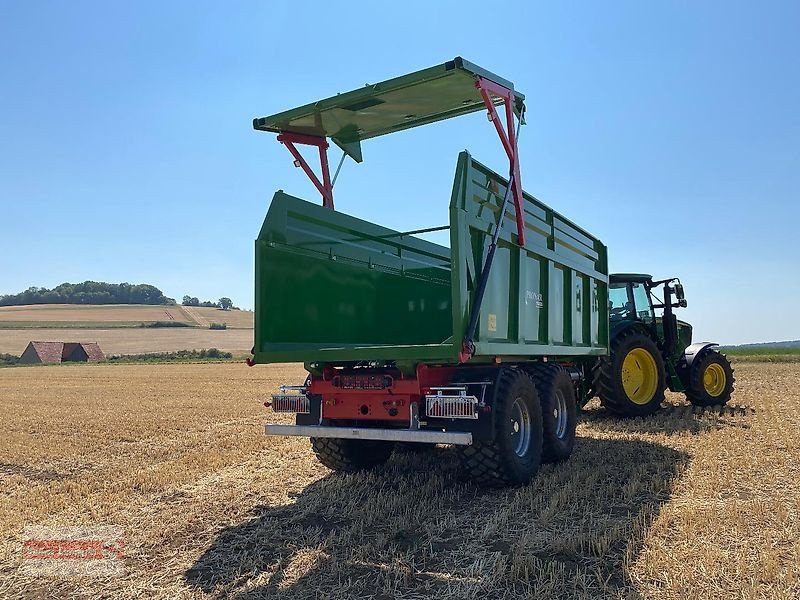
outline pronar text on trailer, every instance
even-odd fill
[[[275,133],[320,193],[321,203],[312,203],[279,191],[274,196],[256,242],[255,341],[250,364],[303,362],[309,374],[305,382],[288,382],[268,403],[275,412],[296,413],[296,425],[267,424],[266,434],[308,436],[319,459],[331,469],[349,471],[372,467],[386,461],[397,444],[451,444],[460,447],[464,465],[475,479],[488,485],[525,483],[536,473],[541,462],[566,460],[575,444],[576,411],[595,395],[616,415],[646,415],[658,409],[667,387],[700,404],[725,403],[733,390],[733,373],[727,360],[709,343],[691,344],[691,326],[676,319],[671,309],[687,305],[678,279],[654,281],[649,275],[608,275],[607,247],[592,234],[522,190],[517,137],[525,114],[524,97],[512,83],[458,57],[450,62],[253,121],[254,129]],[[463,151],[457,158],[448,222],[401,233],[336,211],[327,152],[330,139],[345,155],[361,163],[363,140],[481,110],[485,110],[508,159],[501,176]],[[437,230],[449,231],[449,248],[426,241],[416,235]],[[305,160],[302,148],[312,147],[314,160]]]

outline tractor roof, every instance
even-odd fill
[[[362,160],[360,141],[367,139],[473,112],[487,108],[475,83],[477,77],[490,80],[513,91],[512,83],[457,56],[452,61],[348,92],[273,115],[254,119],[253,127],[258,130],[279,133],[291,133],[321,137],[328,137],[357,162]],[[524,108],[524,96],[514,90],[514,110],[519,117]],[[495,103],[502,103],[501,99],[495,97]]]
[[[651,280],[652,276],[648,274],[632,273],[615,273],[609,275],[609,283],[625,283],[629,282],[638,283],[644,283]]]

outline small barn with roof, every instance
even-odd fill
[[[96,342],[61,342],[31,341],[19,359],[19,364],[35,364],[71,362],[97,362],[105,359],[105,355]]]

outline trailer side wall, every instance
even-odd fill
[[[279,191],[274,196],[256,244],[255,362],[337,361],[410,358],[446,359],[452,356],[450,256],[447,248],[364,221],[299,199]]]
[[[526,244],[523,249],[517,244],[516,217],[513,202],[508,202],[495,258],[481,310],[476,345],[476,356],[564,356],[606,354],[608,344],[608,271],[606,247],[597,239],[527,193],[524,197]],[[453,285],[454,331],[465,331],[472,306],[472,300],[500,210],[508,181],[473,159],[467,152],[462,152],[459,157],[450,210]]]

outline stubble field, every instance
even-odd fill
[[[582,414],[576,451],[568,463],[544,467],[532,485],[522,489],[482,490],[465,481],[453,450],[394,455],[387,465],[371,473],[341,476],[316,463],[305,439],[263,438],[261,425],[268,417],[260,402],[281,383],[302,381],[301,366],[247,368],[237,364],[173,365],[100,365],[3,369],[0,378],[0,596],[109,597],[423,598],[590,597],[706,598],[737,597],[796,598],[800,592],[800,364],[754,364],[738,362],[735,408],[695,412],[677,395],[669,395],[669,406],[656,417],[626,421],[612,419],[594,403]],[[24,525],[118,525],[125,531],[125,577],[75,580],[31,578],[21,572],[21,535]]]
[[[192,320],[202,327],[208,327],[212,322],[225,323],[228,329],[248,329],[252,330],[254,325],[254,311],[237,310],[224,311],[220,309],[211,307],[191,307],[185,306],[181,308]]]
[[[59,304],[42,304],[36,305],[0,306],[0,324],[4,328],[13,328],[14,326],[41,327],[43,323],[51,323],[58,327],[82,327],[87,324],[103,323],[110,327],[118,327],[156,321],[174,321],[178,323],[194,324],[193,319],[183,311],[183,307],[175,305],[81,305]]]

